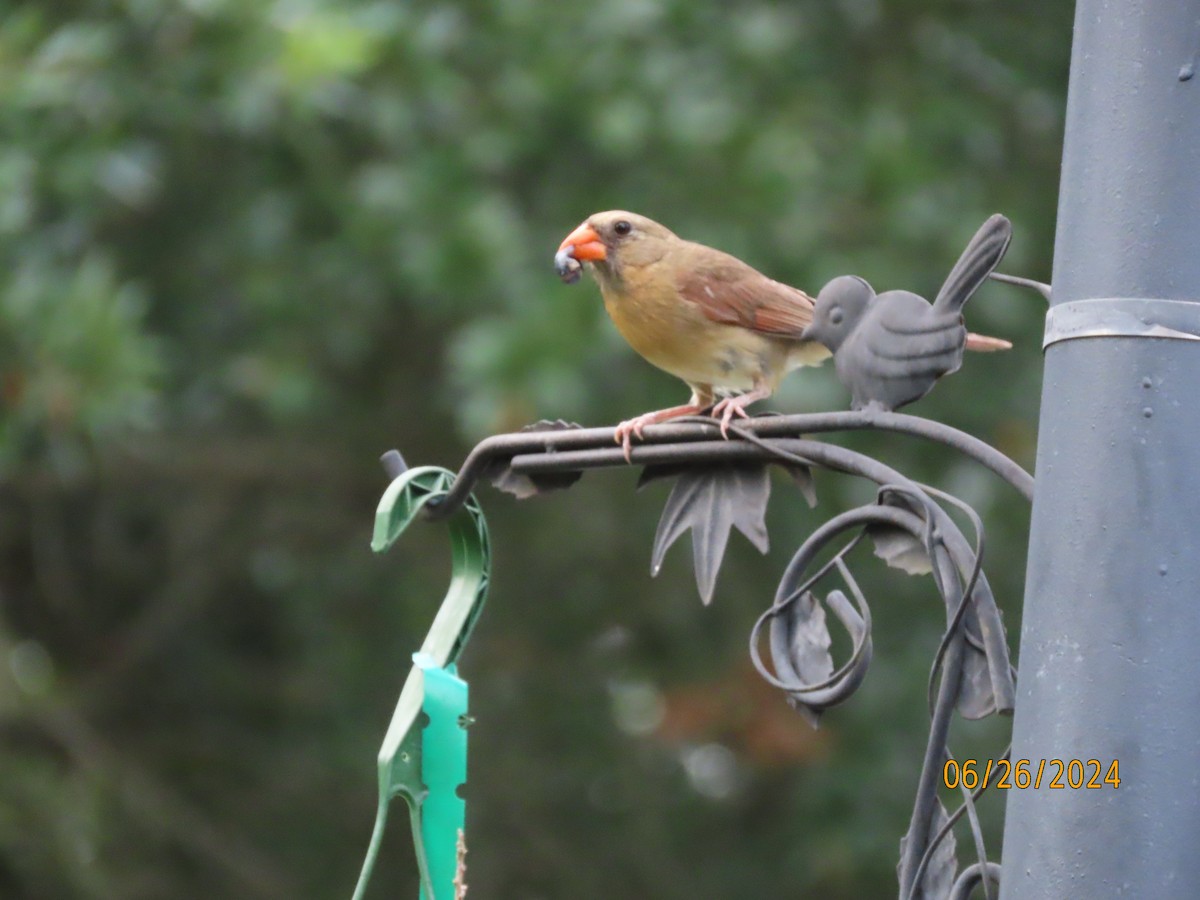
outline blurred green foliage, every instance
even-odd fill
[[[0,896],[19,898],[348,896],[371,829],[374,755],[405,670],[444,588],[446,549],[436,528],[410,536],[383,561],[367,551],[382,450],[398,445],[410,462],[456,465],[476,438],[547,416],[600,424],[683,399],[685,389],[633,356],[606,321],[594,286],[563,287],[549,265],[560,238],[595,209],[633,208],[808,290],[851,271],[882,287],[932,291],[985,215],[1003,210],[1017,227],[1005,270],[1048,278],[1070,31],[1070,6],[976,0],[707,3],[661,0],[580,3],[305,0],[69,0],[0,10],[0,712]],[[765,561],[735,541],[712,609],[700,609],[681,549],[654,583],[645,572],[662,488],[634,495],[629,474],[593,473],[571,492],[524,503],[483,491],[497,549],[493,600],[463,664],[473,683],[470,874],[473,896],[505,898],[729,898],[779,891],[831,899],[888,896],[924,741],[924,682],[940,625],[931,587],[864,563],[877,614],[876,668],[857,700],[813,733],[745,669],[744,638],[795,544],[824,517],[870,493],[826,476],[814,512],[780,481],[770,516],[774,550]],[[992,285],[967,310],[973,329],[1014,339],[1013,353],[974,360],[913,410],[964,427],[1031,466],[1040,371],[1040,299]],[[844,440],[974,503],[989,525],[988,566],[1016,637],[1028,508],[976,467],[889,436],[851,435]],[[846,397],[827,369],[793,376],[775,404],[791,411],[842,406]],[[398,832],[385,853],[377,896],[416,895],[411,854]],[[957,734],[960,747],[996,754],[1006,740],[1003,722]]]

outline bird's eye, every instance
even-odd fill
[[[620,220],[615,223],[614,228],[615,233],[620,236],[628,235],[632,231],[632,227],[631,223],[625,220]]]
[[[829,322],[834,325],[838,325],[842,323],[844,317],[844,313],[840,307],[836,306],[829,311]]]

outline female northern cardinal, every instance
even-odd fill
[[[720,420],[723,435],[734,416],[748,417],[745,406],[770,396],[790,369],[820,363],[831,354],[823,345],[800,336],[812,322],[814,302],[808,294],[769,278],[727,253],[679,238],[667,228],[643,216],[621,210],[593,214],[563,241],[556,256],[556,269],[566,282],[577,281],[581,262],[589,263],[600,287],[607,312],[628,343],[649,362],[686,382],[693,392],[689,403],[641,415],[618,424],[614,435],[630,459],[632,434],[641,438],[644,426],[683,416],[697,414],[713,404],[716,394],[725,396],[711,411]]]

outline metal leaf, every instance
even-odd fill
[[[582,471],[551,472],[528,474],[520,474],[513,472],[509,460],[499,460],[488,469],[487,476],[495,488],[523,499],[545,492],[569,488],[581,478]],[[561,420],[542,420],[523,427],[520,432],[534,432],[557,431],[580,429],[582,425]]]
[[[543,419],[522,427],[520,433],[554,431],[579,430],[584,427],[578,423],[572,422],[562,419],[549,420]]]
[[[930,559],[922,543],[909,532],[890,525],[880,524],[872,524],[866,530],[873,543],[875,555],[891,566],[913,575],[929,574],[932,570]]]
[[[762,554],[767,552],[769,543],[764,517],[770,490],[770,481],[765,466],[721,466],[690,469],[680,475],[667,501],[656,533],[652,555],[651,573],[656,575],[660,569],[665,552],[685,530],[692,529],[693,559],[698,589],[703,603],[710,604],[731,528],[736,526]]]
[[[798,488],[810,508],[814,508],[818,504],[811,467],[794,463],[781,463],[780,467],[785,470],[793,482]],[[640,490],[648,484],[677,476],[689,468],[686,464],[666,463],[645,466],[639,476],[636,489]]]
[[[964,655],[959,694],[956,701],[956,708],[965,719],[976,720],[984,718],[996,712],[996,703],[986,656],[970,647]]]
[[[818,684],[829,678],[834,673],[834,664],[830,650],[832,640],[827,624],[827,613],[814,592],[807,591],[796,604],[790,618],[791,658],[800,680],[808,684]],[[789,696],[789,703],[815,728],[819,726],[820,712]]]
[[[944,837],[934,850],[918,887],[913,896],[922,900],[944,900],[949,897],[957,874],[956,842],[952,829]],[[947,823],[949,817],[941,800],[937,798],[929,823],[928,833],[922,843],[927,846]],[[911,832],[900,839],[901,861],[905,859],[905,849],[909,840],[914,837]]]
[[[819,726],[820,715],[827,709],[846,701],[854,694],[865,678],[873,653],[868,622],[841,590],[828,592],[822,604],[806,592],[779,610],[779,614],[770,616],[770,652],[775,674],[773,681],[788,692],[788,701],[814,728]],[[830,642],[827,610],[834,614],[846,629],[855,647],[851,657],[840,669],[835,667],[829,651]],[[757,640],[757,625],[752,640]]]
[[[827,624],[827,616],[824,608],[813,591],[807,591],[796,606],[793,616],[792,643],[797,672],[805,682],[814,684],[825,680],[835,671],[830,649],[832,641]]]
[[[965,644],[956,709],[967,719],[977,720],[998,712],[1011,713],[1013,704],[1010,699],[1014,692],[1006,641],[1001,640],[989,642],[979,639],[978,644],[973,640]],[[993,628],[1003,630],[986,580],[981,580],[974,593],[973,604],[964,617],[962,627],[966,628],[969,634],[978,636],[985,633],[985,627],[979,613],[981,603]],[[989,653],[995,654],[995,659],[989,657]]]
[[[639,491],[647,485],[653,482],[674,477],[686,471],[689,467],[685,464],[668,463],[644,466],[639,476],[635,489]]]
[[[783,466],[799,489],[802,495],[810,508],[814,508],[817,504],[817,497],[811,467],[794,463],[790,463]]]
[[[523,499],[545,492],[569,488],[581,478],[582,471],[574,471],[528,474],[514,472],[508,464],[504,463],[490,473],[490,481],[497,489]]]
[[[956,699],[956,708],[963,717],[972,720],[982,719],[996,712],[997,706],[991,671],[986,653],[969,642],[964,648],[958,695]],[[978,625],[969,628],[977,634]],[[966,619],[974,618],[969,612]],[[968,622],[964,620],[964,627],[969,627]]]

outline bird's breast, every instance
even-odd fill
[[[710,321],[696,307],[681,298],[672,290],[604,291],[605,307],[618,330],[635,351],[655,366],[691,384],[707,384],[716,388],[737,391],[749,389],[759,382],[777,383],[787,369],[788,343],[762,335],[741,327]]]

